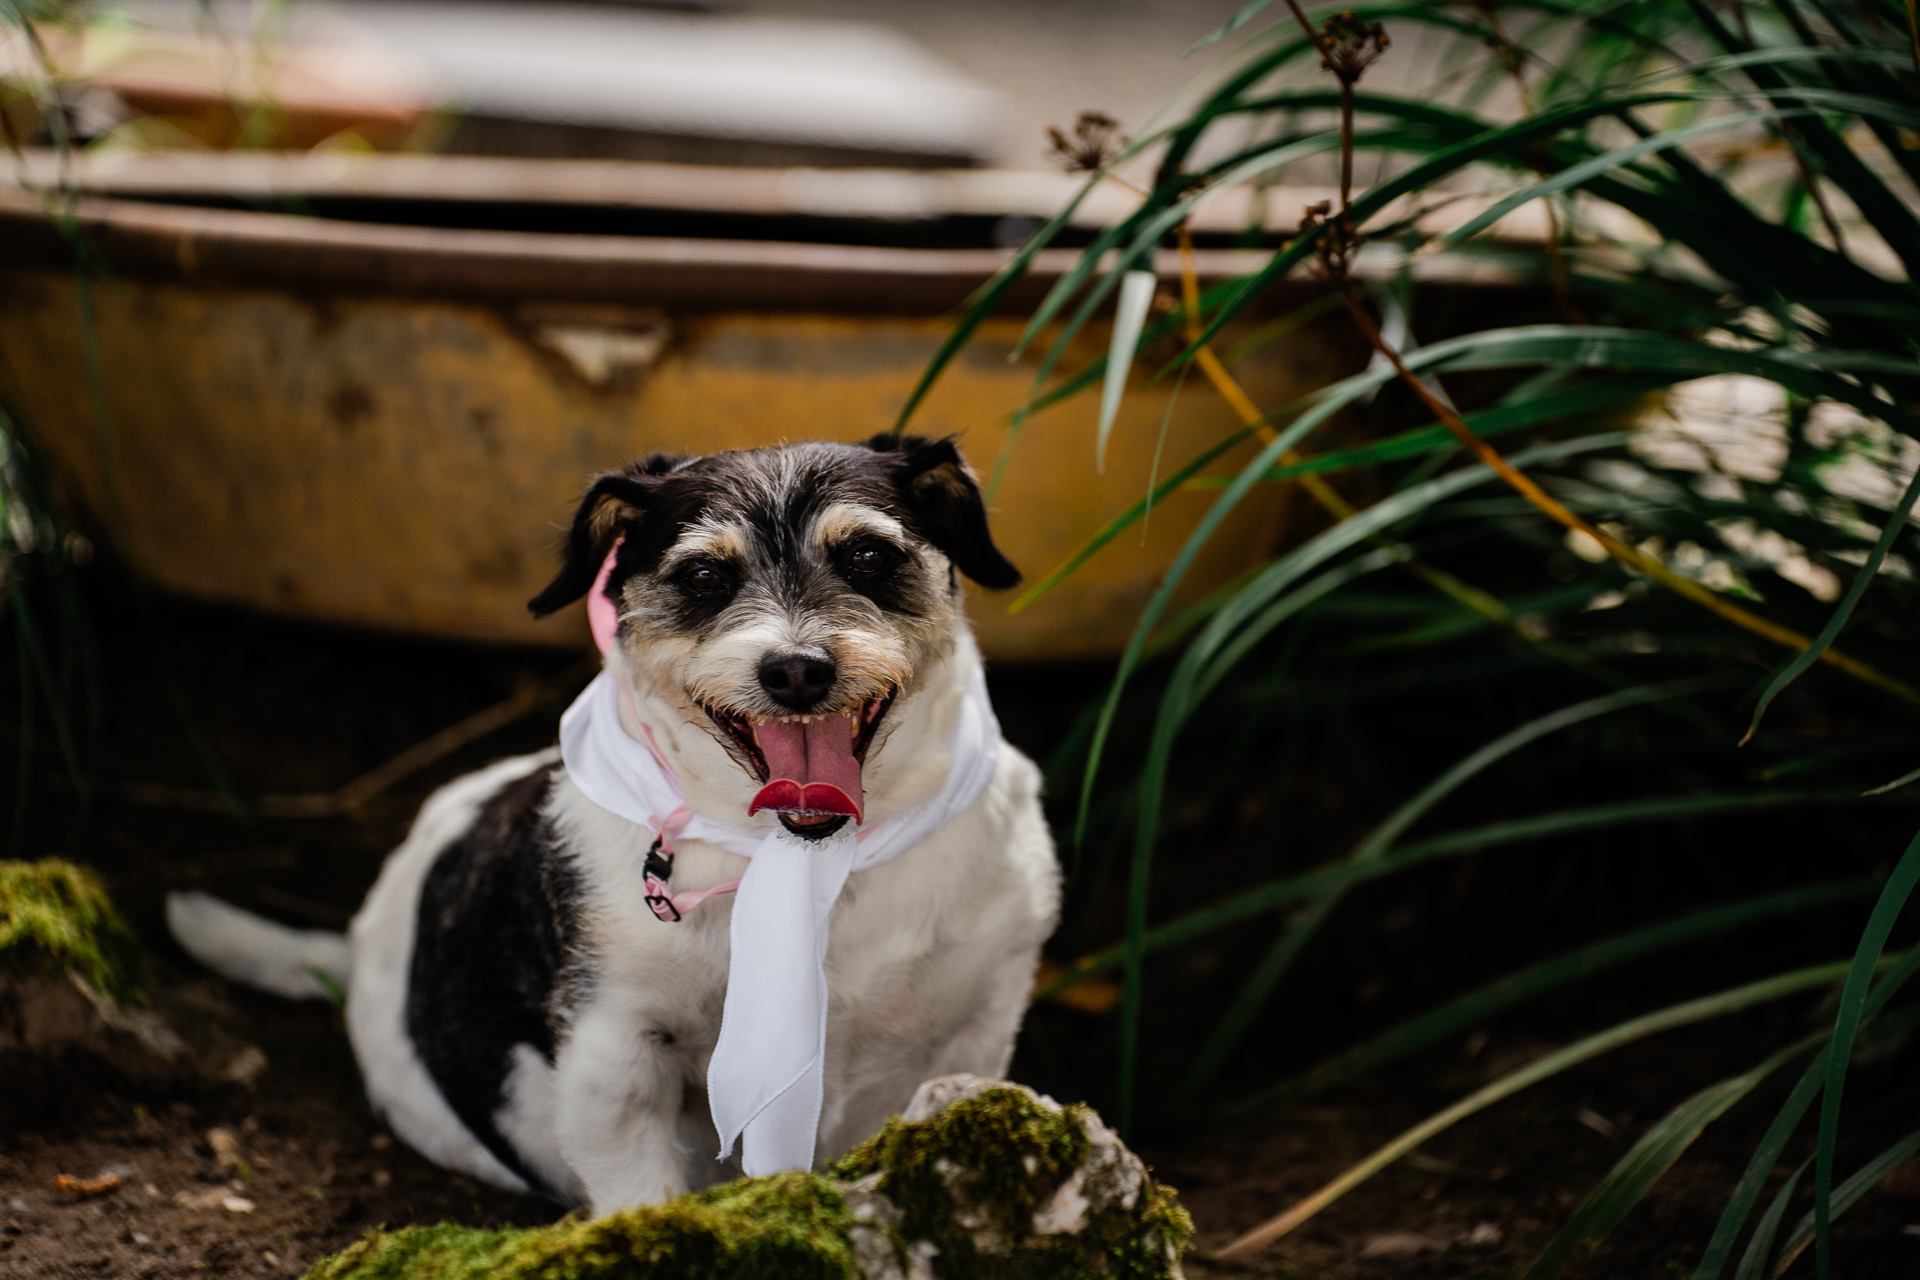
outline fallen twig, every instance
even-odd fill
[[[511,724],[588,680],[599,669],[600,657],[591,654],[549,678],[528,683],[507,698],[428,737],[335,790],[321,793],[259,795],[245,801],[250,810],[262,817],[307,819],[351,816],[398,783],[473,742]],[[235,805],[225,796],[213,790],[148,783],[95,780],[91,785],[100,793],[137,805],[209,813],[232,813]]]
[[[94,1178],[77,1178],[66,1174],[57,1175],[55,1185],[56,1191],[84,1198],[95,1197],[117,1189],[124,1182],[120,1174],[108,1173]]]

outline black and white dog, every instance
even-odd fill
[[[200,895],[171,898],[169,924],[186,949],[228,976],[293,996],[321,995],[316,967],[345,983],[350,1034],[372,1103],[401,1138],[443,1166],[604,1211],[665,1199],[738,1173],[741,1157],[715,1158],[743,1130],[749,1172],[828,1160],[871,1134],[927,1078],[951,1072],[1004,1073],[1058,899],[1058,873],[1033,763],[998,738],[957,575],[1000,589],[1019,577],[992,542],[978,485],[951,442],[882,435],[864,444],[805,443],[698,458],[653,457],[595,479],[574,519],[560,576],[531,604],[542,615],[589,594],[606,669],[563,721],[563,749],[502,761],[435,792],[385,867],[346,937],[289,930]]]

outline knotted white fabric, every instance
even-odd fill
[[[807,841],[776,827],[769,835],[688,808],[681,786],[662,758],[622,727],[619,711],[624,694],[616,674],[604,669],[561,718],[562,759],[574,784],[596,805],[659,834],[672,825],[672,840],[700,840],[751,859],[732,904],[730,968],[721,1031],[708,1071],[709,1101],[724,1160],[744,1133],[743,1168],[753,1176],[812,1166],[822,1105],[828,993],[824,970],[831,911],[850,873],[879,865],[917,845],[972,804],[988,787],[997,766],[1000,735],[977,655],[969,644],[962,649],[971,667],[950,743],[950,767],[940,792],[906,811],[857,831],[851,822],[824,840]],[[913,749],[909,742],[892,741],[891,750]]]

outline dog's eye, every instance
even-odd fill
[[[861,576],[871,576],[884,572],[893,567],[895,560],[894,555],[890,550],[874,547],[863,547],[853,552],[848,558],[848,567],[851,573]]]
[[[728,582],[724,575],[709,564],[695,564],[682,571],[679,578],[681,586],[690,593],[699,596],[709,596],[727,588]]]

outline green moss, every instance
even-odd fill
[[[307,1280],[615,1280],[627,1277],[668,1280],[847,1280],[858,1275],[848,1237],[854,1221],[839,1191],[825,1179],[810,1174],[792,1173],[744,1180],[685,1196],[666,1204],[629,1210],[597,1219],[522,1230],[480,1231],[444,1225],[373,1234],[309,1271]]]
[[[1175,1265],[1194,1232],[1191,1217],[1179,1203],[1175,1190],[1156,1181],[1150,1181],[1143,1195],[1143,1202],[1129,1215],[1110,1213],[1098,1216],[1083,1235],[1087,1249],[1103,1252],[1111,1267],[1100,1274],[1157,1279],[1178,1274]]]
[[[35,862],[0,861],[0,965],[29,972],[73,970],[97,990],[120,1000],[136,996],[143,985],[142,955],[137,941],[119,914],[98,877],[90,871],[59,859]]]
[[[746,1180],[595,1220],[519,1230],[483,1231],[445,1225],[373,1234],[309,1271],[307,1280],[845,1280],[861,1277],[860,1250],[883,1272],[890,1251],[897,1275],[923,1274],[923,1259],[942,1280],[1159,1280],[1178,1274],[1177,1259],[1192,1227],[1171,1190],[1150,1181],[1116,1143],[1098,1152],[1091,1131],[1111,1141],[1085,1107],[1054,1108],[1021,1088],[995,1087],[953,1103],[923,1122],[895,1121],[831,1168],[828,1178],[799,1172]],[[1040,1235],[1034,1219],[1077,1172],[1098,1208],[1076,1230]],[[1123,1182],[1137,1189],[1130,1207],[1111,1191]]]
[[[897,1118],[831,1168],[831,1174],[851,1181],[882,1171],[877,1189],[904,1210],[903,1235],[947,1246],[940,1230],[953,1222],[956,1193],[976,1212],[978,1224],[1011,1239],[1029,1231],[1033,1215],[1085,1159],[1091,1147],[1082,1121],[1087,1109],[1077,1105],[1055,1112],[1021,1091],[995,1088],[947,1107],[926,1121],[910,1123]]]
[[[1077,1104],[1054,1110],[1023,1089],[995,1088],[952,1104],[923,1122],[895,1120],[833,1167],[834,1176],[855,1180],[878,1173],[877,1189],[903,1211],[897,1234],[908,1241],[928,1241],[939,1248],[933,1266],[940,1276],[982,1280],[1078,1280],[1082,1277],[1167,1277],[1193,1228],[1173,1192],[1148,1179],[1132,1209],[1116,1203],[1092,1214],[1080,1231],[1048,1235],[1034,1234],[1034,1215],[1050,1202],[1063,1182],[1086,1161],[1092,1147],[1087,1128],[1090,1110]]]

